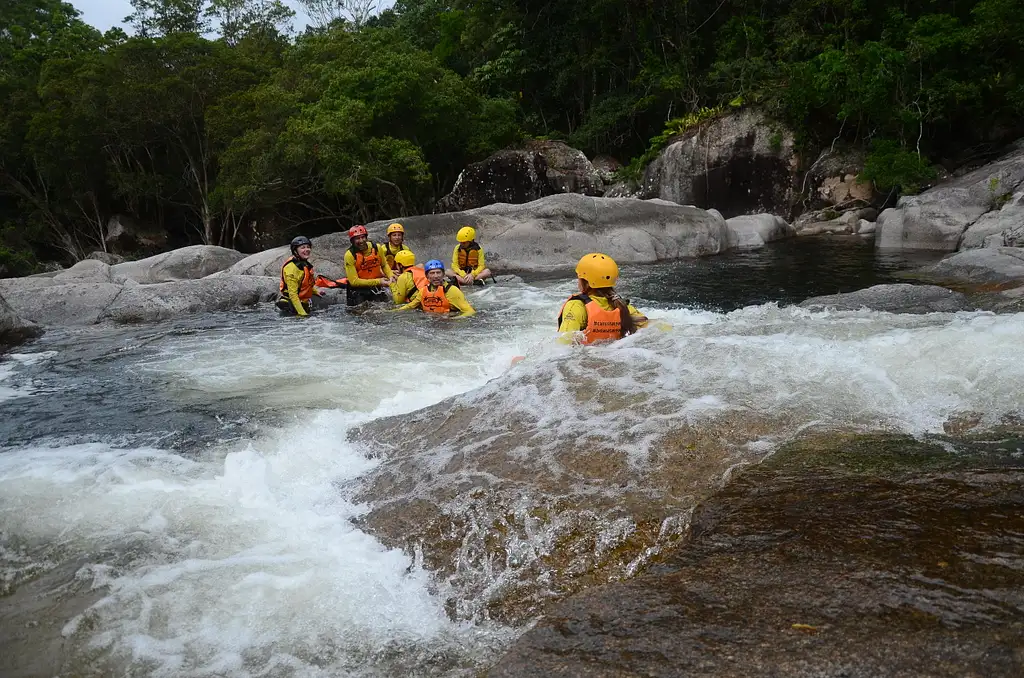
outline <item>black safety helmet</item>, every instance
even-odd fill
[[[292,254],[297,254],[297,250],[300,246],[307,245],[312,246],[310,239],[304,236],[297,236],[291,241],[290,246]]]

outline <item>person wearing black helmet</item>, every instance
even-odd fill
[[[315,276],[313,266],[309,261],[312,247],[311,241],[306,236],[298,236],[291,241],[290,246],[292,256],[285,261],[281,268],[280,296],[276,303],[282,314],[304,317],[308,315],[323,292],[315,286]]]

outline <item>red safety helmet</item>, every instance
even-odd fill
[[[349,229],[348,233],[348,237],[352,239],[358,236],[366,236],[368,232],[365,226],[361,225],[355,225]]]

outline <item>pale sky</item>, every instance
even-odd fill
[[[127,29],[122,23],[123,19],[132,13],[132,8],[129,0],[69,0],[82,14],[82,19],[87,23],[104,32],[110,28],[119,25]],[[297,31],[302,31],[308,22],[308,18],[301,12],[299,3],[295,0],[283,0],[284,3],[296,11],[294,27]],[[381,7],[389,7],[393,1],[388,0],[381,3]]]

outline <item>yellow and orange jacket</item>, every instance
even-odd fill
[[[387,241],[382,244],[378,245],[378,249],[382,258],[386,261],[388,266],[393,270],[395,266],[394,255],[403,250],[410,250],[410,248],[403,243],[401,246],[396,249],[392,247],[390,241]]]
[[[313,265],[307,260],[303,260],[293,256],[286,260],[282,266],[281,273],[280,290],[282,299],[287,298],[298,315],[303,316],[308,314],[304,305],[318,290],[314,283],[315,278]]]
[[[396,310],[409,310],[420,308],[426,312],[447,314],[451,311],[459,311],[459,317],[469,317],[475,315],[475,309],[470,305],[461,289],[449,283],[445,282],[438,286],[428,284],[418,288],[413,294],[409,302]]]
[[[346,251],[344,262],[346,275],[349,287],[379,287],[378,280],[382,278],[391,278],[392,271],[383,254],[381,247],[367,240],[365,251],[356,253],[353,246]]]
[[[468,249],[462,249],[462,243],[457,244],[453,251],[451,268],[457,275],[462,276],[470,273],[477,277],[486,267],[484,250],[475,241],[471,241]]]
[[[588,344],[619,339],[621,332],[621,319],[618,311],[610,301],[603,297],[595,295],[578,294],[572,296],[564,303],[558,319],[559,329],[566,341],[571,341],[575,332],[584,332],[583,344]],[[646,326],[648,321],[646,317],[632,305],[627,303],[629,312],[638,328]]]
[[[406,304],[411,298],[416,290],[421,287],[427,285],[427,280],[422,265],[416,265],[402,272],[391,286],[391,290],[394,303],[399,304]]]

